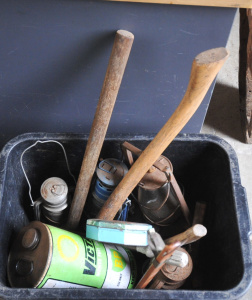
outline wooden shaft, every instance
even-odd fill
[[[165,244],[172,244],[177,241],[181,242],[181,245],[184,245],[195,242],[196,241],[203,237],[207,234],[207,230],[204,226],[200,224],[196,224],[185,231],[177,235],[172,237],[165,240]]]
[[[165,262],[171,257],[173,253],[177,248],[181,246],[181,243],[179,242],[175,242],[172,244],[166,245],[164,248],[157,256],[138,283],[135,288],[136,289],[144,289],[150,282],[154,277],[160,270]]]
[[[203,224],[204,218],[206,211],[206,202],[196,202],[194,213],[194,215],[192,225],[199,224]]]
[[[78,226],[83,210],[89,190],[92,179],[107,130],[122,79],[134,39],[133,33],[123,30],[118,30],[116,34],[104,81],[99,100],[86,148],[79,176],[69,214],[67,225],[67,229],[74,229]]]
[[[225,7],[236,8],[234,7],[241,8],[252,8],[252,0],[238,0],[240,1],[234,0],[185,0],[111,0],[109,1],[129,2],[133,2],[154,3],[163,4],[182,5],[203,6],[221,7]]]
[[[186,92],[180,104],[171,117],[152,141],[145,149],[113,192],[105,203],[98,215],[97,218],[107,220],[112,220],[123,203],[145,174],[186,124],[195,112],[201,103],[214,79],[228,57],[228,53],[225,48],[218,48],[203,52],[196,56],[193,62],[192,67],[189,84]]]

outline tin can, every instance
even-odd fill
[[[86,211],[90,219],[91,218],[95,218],[98,213],[115,188],[126,174],[128,170],[127,166],[121,161],[117,159],[113,158],[108,158],[99,162],[99,163],[96,169],[96,180],[92,188],[92,192],[87,202],[87,207]]]
[[[89,239],[85,239],[79,235],[48,225],[42,223],[38,221],[34,221],[20,231],[11,249],[8,260],[8,278],[11,286],[19,288],[109,288],[128,289],[133,288],[136,280],[136,264],[132,253],[128,250],[122,247],[110,244],[106,244]]]

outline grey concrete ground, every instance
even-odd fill
[[[243,140],[240,122],[239,103],[238,81],[239,45],[239,12],[237,11],[236,17],[231,31],[227,46],[227,48],[230,52],[230,57],[218,75],[216,84],[207,114],[201,133],[207,133],[216,135],[226,140],[235,150],[238,158],[242,184],[246,189],[250,213],[251,218],[252,220],[252,144],[245,144],[241,141]],[[252,300],[252,286],[247,294],[242,297],[242,300]]]

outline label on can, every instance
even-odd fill
[[[36,287],[41,288],[46,288],[50,287],[57,288],[78,288],[82,287],[101,288],[133,288],[136,278],[136,267],[134,259],[131,252],[119,246],[105,244],[89,239],[85,239],[78,235],[52,226],[46,225],[49,229],[51,233],[53,243],[52,248],[52,257],[50,265],[43,281]]]
[[[107,253],[108,263],[108,269],[106,277],[103,286],[103,288],[122,288],[127,289],[130,283],[130,278],[131,273],[130,266],[126,251],[122,248],[120,248],[120,253],[118,247],[107,245],[105,243],[105,248]],[[111,281],[111,278],[113,278],[113,281]]]

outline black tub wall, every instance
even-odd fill
[[[111,2],[107,1],[67,0],[0,0],[0,106],[0,148],[10,139],[24,132],[66,132],[89,133],[105,74],[116,30],[123,29],[130,31],[136,36],[109,127],[108,133],[145,134],[158,132],[182,99],[188,83],[192,60],[198,53],[211,48],[225,46],[227,41],[236,10],[229,8],[223,8]],[[183,132],[196,133],[200,131],[207,109],[213,88],[213,84],[204,101]]]
[[[238,220],[241,207],[241,203],[245,201],[244,195],[239,195],[233,190],[233,185],[240,185],[238,164],[233,152],[224,144],[226,148],[222,147],[221,140],[201,135],[181,135],[174,140],[164,153],[172,162],[176,179],[183,185],[185,192],[185,198],[191,211],[194,211],[196,201],[206,201],[207,209],[204,223],[208,232],[206,237],[201,240],[198,259],[201,282],[196,294],[203,293],[207,290],[212,292],[221,291],[223,296],[225,291],[238,288],[240,280],[245,282],[246,275],[245,270],[246,266],[243,261],[242,244],[249,229],[241,236],[239,230],[241,220]],[[25,180],[20,164],[21,153],[36,140],[42,140],[55,139],[63,144],[67,152],[71,170],[77,178],[83,155],[83,150],[86,146],[87,136],[69,135],[30,134],[21,136],[13,142],[11,148],[2,155],[6,161],[5,176],[3,182],[2,198],[0,202],[0,217],[1,221],[0,236],[1,253],[0,258],[0,298],[1,296],[1,287],[9,287],[6,277],[6,263],[9,249],[14,237],[21,228],[33,220],[33,216],[28,193],[28,186]],[[66,168],[66,164],[60,146],[53,144],[40,144],[28,151],[23,158],[23,163],[32,187],[32,195],[35,201],[39,195],[40,186],[45,179],[51,176],[59,176],[65,180],[70,187],[73,183]],[[120,144],[126,139],[141,149],[145,149],[153,137],[134,138],[121,136],[117,138],[106,139],[101,155],[103,157],[112,157],[121,158]],[[179,290],[169,291],[165,299],[187,299],[186,292],[196,290],[190,286],[190,279],[182,297],[178,296]],[[52,289],[53,295],[62,295],[63,291]],[[19,292],[15,289],[6,289],[4,293]],[[34,297],[45,295],[42,288]],[[225,299],[205,296],[199,299]],[[150,295],[143,293],[143,299],[149,299]],[[236,203],[240,204],[236,212]],[[92,299],[89,294],[86,299]],[[125,289],[120,295],[124,295]],[[156,291],[161,294],[165,292]],[[246,218],[246,213],[242,218]]]

